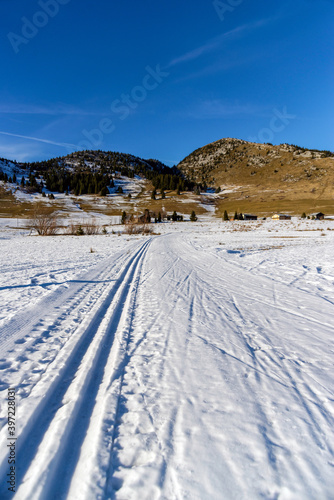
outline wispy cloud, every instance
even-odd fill
[[[77,147],[77,145],[68,143],[62,143],[48,140],[35,137],[22,135],[18,134],[8,133],[9,132],[0,131],[0,134],[8,136],[20,138],[44,143],[62,147],[66,148],[70,148]]]
[[[0,106],[0,114],[13,114],[48,115],[96,115],[100,113],[98,113],[84,110],[71,105],[59,103],[59,104],[47,106],[41,105],[36,105],[17,103],[10,104],[6,103],[2,103]]]
[[[259,105],[247,103],[245,104],[235,103],[231,103],[218,99],[208,99],[206,100],[202,100],[196,103],[187,110],[182,112],[182,114],[195,119],[211,119],[238,116],[267,116],[269,109]]]
[[[227,41],[235,38],[239,38],[246,35],[251,32],[273,21],[273,17],[268,19],[264,19],[250,23],[239,26],[236,28],[211,39],[202,45],[170,61],[167,67],[172,67],[184,63],[197,59],[203,55],[210,53],[218,49]]]

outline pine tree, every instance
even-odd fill
[[[156,199],[156,190],[154,187],[154,191],[153,189],[151,196],[151,199],[154,200]]]
[[[235,211],[234,218],[234,220],[238,220],[238,215],[237,211]]]
[[[121,223],[124,224],[125,224],[126,218],[126,213],[124,210],[122,213]]]
[[[177,221],[177,213],[175,210],[172,215],[172,219],[174,222]]]
[[[194,222],[198,220],[197,219],[194,209],[191,213],[190,217],[190,221]]]
[[[306,214],[304,211],[301,216],[302,219],[305,219],[306,218]]]
[[[224,221],[228,221],[229,219],[227,211],[225,209],[224,213],[223,218]]]
[[[157,221],[160,223],[162,221],[161,212],[159,212],[158,215]]]

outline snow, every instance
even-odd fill
[[[1,375],[0,452],[1,498],[13,498],[6,485],[8,470],[7,388],[16,388],[16,499],[36,499],[199,500],[214,499],[332,499],[334,495],[334,378],[333,369],[334,283],[334,221],[286,221],[167,223],[152,226],[159,235],[135,236],[112,234],[80,237],[69,236],[39,237],[24,229],[24,224],[0,222],[1,271],[0,280],[0,371]]]

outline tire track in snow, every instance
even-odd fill
[[[94,407],[97,394],[104,375],[104,371],[116,336],[129,311],[129,294],[132,290],[134,277],[150,242],[148,241],[132,256],[108,294],[69,355],[59,356],[59,365],[59,375],[52,382],[48,391],[28,419],[17,441],[17,452],[20,457],[18,472],[18,482],[23,481],[18,493],[19,499],[48,498],[65,498],[71,481]],[[0,471],[3,478],[7,463],[3,463]],[[109,373],[108,386],[112,381],[112,376],[117,377],[116,373]]]

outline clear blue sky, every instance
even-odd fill
[[[170,165],[176,164],[193,150],[215,140],[228,137],[278,144],[285,142],[313,148],[333,150],[334,82],[334,0],[283,0],[276,2],[265,0],[178,0],[110,1],[76,0],[0,0],[1,71],[0,86],[0,156],[12,159],[31,161],[64,155],[78,149],[100,149],[130,153],[146,158],[156,158]]]

